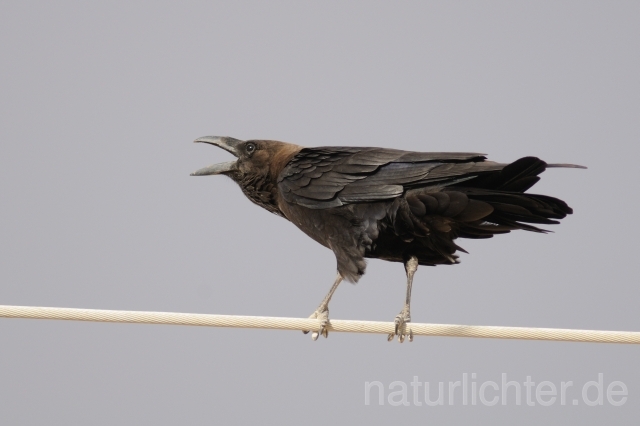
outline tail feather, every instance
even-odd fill
[[[474,221],[457,220],[459,236],[470,238],[487,238],[495,234],[506,233],[516,229],[521,229],[534,232],[550,232],[532,224],[558,224],[558,221],[574,211],[562,200],[550,196],[524,193],[540,180],[539,176],[546,168],[556,167],[585,168],[581,166],[568,164],[549,164],[535,157],[524,157],[504,167],[501,171],[469,181],[464,183],[465,187],[453,187],[448,189],[459,191],[465,194],[469,199],[490,207],[487,215]],[[460,220],[465,216],[463,211]]]
[[[562,200],[552,197],[535,194],[517,193],[498,191],[480,191],[469,188],[465,193],[469,199],[484,202],[494,209],[479,222],[471,223],[458,222],[462,230],[470,225],[477,228],[479,226],[490,231],[494,229],[498,231],[521,229],[536,232],[548,232],[529,224],[559,224],[558,220],[563,218],[572,213],[572,209]],[[499,229],[494,227],[500,225]]]
[[[535,157],[523,157],[499,170],[481,175],[470,181],[459,184],[460,186],[471,187],[481,189],[487,189],[514,192],[524,192],[538,182],[539,179],[538,175],[544,171],[547,166],[545,162]]]
[[[499,177],[501,181],[494,189],[505,191],[518,192],[524,192],[535,184],[540,178],[537,176],[544,171],[547,165],[545,162],[535,157],[524,157],[504,167],[501,171]]]
[[[536,226],[556,224],[573,211],[564,201],[550,196],[525,193],[540,179],[539,174],[549,167],[563,167],[584,168],[568,164],[548,164],[536,157],[524,157],[506,166],[500,170],[484,173],[444,187],[431,186],[414,188],[407,191],[403,199],[394,203],[398,214],[393,220],[396,233],[406,241],[418,240],[427,248],[426,254],[421,255],[420,263],[429,265],[458,263],[455,251],[465,251],[452,241],[457,238],[484,239],[516,230],[523,230],[540,233],[551,232]]]
[[[540,179],[539,174],[549,167],[565,167],[584,168],[580,166],[565,164],[548,164],[535,157],[525,157],[505,166],[502,170],[484,174],[446,187],[434,192],[432,188],[418,188],[407,192],[406,199],[409,209],[418,224],[425,220],[425,226],[439,230],[452,230],[454,237],[475,238],[485,238],[519,229],[540,233],[550,232],[535,226],[556,224],[573,211],[564,201],[550,196],[525,193]],[[439,222],[438,217],[447,219]]]
[[[512,192],[525,192],[538,182],[541,178],[538,176],[548,168],[574,168],[587,169],[584,166],[571,164],[548,164],[536,157],[523,157],[505,166],[502,170],[485,174],[467,182],[461,183],[460,186],[464,186],[478,188]]]

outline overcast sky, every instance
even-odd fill
[[[519,232],[485,241],[458,241],[469,252],[458,266],[420,267],[413,286],[412,319],[416,322],[640,331],[638,252],[640,204],[637,196],[640,110],[640,2],[458,2],[21,2],[4,0],[0,6],[0,304],[299,317],[310,316],[329,288],[335,275],[335,256],[289,223],[251,204],[231,180],[223,177],[193,178],[188,173],[212,163],[231,159],[225,151],[191,142],[203,135],[225,135],[243,139],[276,139],[308,146],[333,145],[383,146],[409,150],[483,152],[501,163],[532,154],[548,161],[588,165],[588,170],[549,169],[532,191],[565,199],[576,211],[548,235]],[[639,346],[417,337],[413,343],[388,343],[383,335],[333,334],[316,342],[299,332],[0,319],[0,417],[2,424],[130,425],[292,424],[523,424],[634,424],[640,416]],[[341,285],[331,303],[332,318],[392,321],[404,303],[405,279],[403,265],[372,260],[361,283]],[[416,406],[411,381],[429,382],[432,390],[473,375],[477,383],[511,381],[551,382],[559,392],[552,406],[515,404],[513,389],[505,406],[463,405],[460,393],[442,406]],[[604,392],[612,381],[624,382],[628,395],[624,405],[587,406],[580,389],[602,373]],[[377,381],[384,387],[384,404],[380,407],[376,388],[365,406],[365,383]],[[408,386],[408,406],[393,406],[388,394],[403,387]],[[574,383],[563,406],[559,393],[562,381]],[[587,399],[596,399],[597,388],[590,388]],[[489,386],[486,396],[500,395]]]

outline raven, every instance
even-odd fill
[[[524,193],[540,179],[539,174],[549,167],[585,168],[570,164],[548,164],[535,157],[525,157],[508,164],[487,161],[484,153],[412,152],[386,148],[333,146],[310,148],[277,141],[261,140],[244,141],[228,137],[207,136],[194,140],[222,148],[237,157],[236,161],[212,165],[193,172],[192,176],[224,174],[234,180],[251,201],[269,211],[290,221],[311,238],[334,252],[337,260],[337,277],[328,294],[310,317],[320,320],[321,329],[311,335],[314,341],[319,335],[328,336],[328,306],[333,294],[343,279],[355,283],[366,271],[365,257],[404,263],[407,279],[406,303],[395,319],[395,332],[388,336],[389,342],[397,335],[399,342],[414,338],[404,325],[410,321],[410,301],[413,278],[419,265],[459,264],[455,251],[467,252],[453,242],[457,238],[487,238],[519,229],[543,233],[547,231],[534,225],[555,224],[573,211],[564,201],[549,196]]]

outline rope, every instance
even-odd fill
[[[0,317],[13,318],[48,319],[122,323],[133,323],[224,327],[319,331],[319,322],[315,319],[201,314],[158,312],[106,310],[42,307],[12,306],[0,305]],[[640,344],[640,332],[585,330],[541,328],[431,324],[410,323],[406,325],[412,331],[413,335],[513,339],[588,342]],[[385,334],[394,333],[394,322],[386,322],[343,320],[330,320],[329,332],[374,333]]]

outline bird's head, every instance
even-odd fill
[[[237,158],[237,160],[228,162],[215,164],[198,170],[190,175],[195,176],[222,175],[228,176],[238,183],[245,194],[254,202],[272,211],[275,201],[277,178],[280,172],[290,160],[303,147],[278,141],[256,140],[244,141],[229,137],[205,136],[195,140],[196,143],[205,143],[217,146],[229,152]]]
[[[193,142],[211,144],[230,152],[238,160],[215,164],[198,170],[190,175],[195,176],[217,175],[221,174],[226,175],[237,181],[241,181],[246,175],[265,175],[275,171],[279,172],[293,155],[303,147],[278,141],[254,140],[244,141],[229,137],[206,136],[197,139]]]
[[[243,170],[252,169],[252,165],[258,146],[255,141],[243,141],[229,137],[205,136],[195,140],[194,143],[205,143],[217,146],[229,152],[235,156],[238,160],[223,163],[219,163],[208,166],[198,170],[191,174],[191,176],[226,175],[232,178],[239,178]]]

